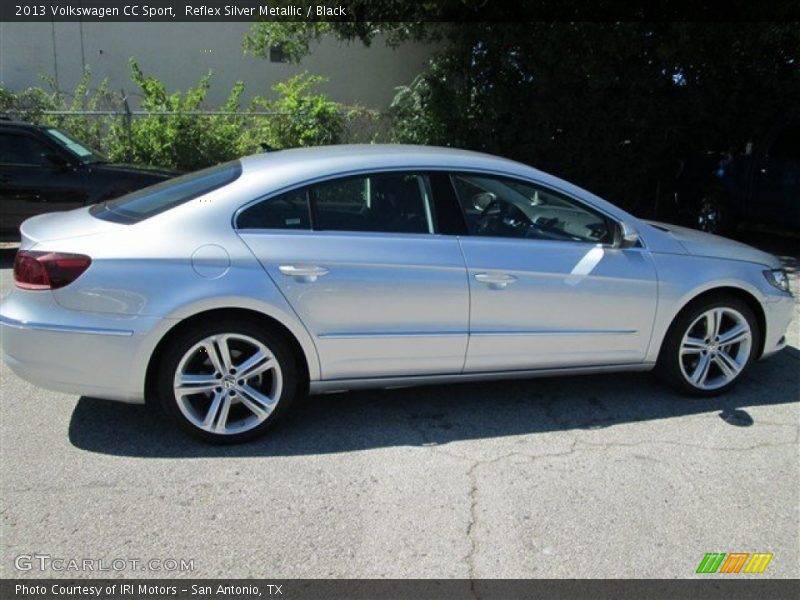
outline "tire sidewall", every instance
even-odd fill
[[[174,421],[186,432],[205,441],[220,444],[231,444],[238,443],[258,437],[267,431],[289,408],[297,394],[298,386],[298,370],[295,357],[283,337],[255,322],[236,320],[204,324],[180,332],[171,340],[162,357],[157,376],[157,389],[158,403],[165,414]],[[210,433],[196,427],[184,416],[176,400],[173,387],[174,377],[179,364],[185,353],[198,342],[210,336],[224,333],[233,333],[249,336],[263,343],[274,356],[280,365],[283,381],[281,393],[276,407],[264,421],[252,429],[241,433],[227,435]]]

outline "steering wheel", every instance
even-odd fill
[[[505,200],[499,199],[495,199],[490,202],[482,212],[476,227],[478,233],[483,235],[504,233],[503,229],[512,231],[519,237],[524,237],[531,226],[535,227],[534,223],[523,211],[513,204]]]

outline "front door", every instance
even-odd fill
[[[470,372],[629,364],[642,362],[648,348],[657,299],[656,273],[648,253],[642,248],[619,249],[611,247],[614,224],[609,218],[572,198],[536,184],[501,177],[462,173],[451,176],[471,234],[460,239],[468,269],[471,298],[470,338],[465,371]]]

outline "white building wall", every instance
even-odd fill
[[[312,53],[298,65],[279,63],[243,54],[242,41],[251,23],[127,23],[109,22],[0,23],[0,85],[15,91],[41,84],[40,74],[57,78],[60,89],[71,92],[80,79],[84,64],[91,69],[92,81],[95,85],[107,77],[113,90],[123,89],[135,99],[135,85],[130,81],[128,59],[135,56],[143,71],[162,80],[169,90],[181,90],[193,85],[210,69],[215,72],[207,102],[213,106],[224,101],[235,81],[242,80],[246,83],[245,99],[257,95],[273,96],[271,85],[303,71],[328,77],[329,82],[320,86],[332,99],[347,104],[360,104],[371,108],[384,109],[389,105],[397,86],[408,84],[422,69],[433,51],[432,47],[419,44],[405,44],[394,50],[377,38],[368,49],[359,42],[348,44],[327,37],[312,48]]]

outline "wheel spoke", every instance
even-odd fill
[[[718,366],[727,380],[734,379],[741,369],[741,367],[731,356],[724,352],[720,351],[715,357],[715,361]]]
[[[211,431],[220,409],[224,394],[223,392],[216,392],[213,397],[206,414],[201,424],[201,428],[205,430]]]
[[[701,352],[705,349],[706,345],[704,340],[688,336],[687,336],[682,343],[681,352],[682,355],[691,354],[697,354]]]
[[[709,356],[706,354],[702,354],[691,376],[692,383],[696,385],[701,386],[705,381],[708,375],[711,362]]]
[[[706,315],[706,337],[713,340],[719,333],[723,314],[721,309],[711,309]]]
[[[240,397],[243,404],[255,414],[260,417],[266,417],[271,413],[275,406],[275,400],[257,391],[248,385],[241,388],[242,394]]]
[[[261,373],[274,367],[277,363],[272,357],[262,351],[258,351],[252,356],[237,367],[238,372],[236,377],[243,379],[249,379]]]
[[[220,433],[224,433],[227,426],[228,417],[231,404],[231,396],[223,393],[223,396],[219,412],[214,429],[215,432]]]
[[[213,375],[203,374],[188,374],[184,373],[179,376],[179,380],[175,387],[176,393],[184,395],[189,394],[207,392],[219,386],[219,381]]]
[[[218,349],[221,362],[225,373],[226,373],[234,366],[230,354],[230,349],[228,345],[228,336],[223,335],[215,337],[215,344]]]
[[[739,324],[719,336],[719,344],[722,346],[727,346],[739,343],[750,339],[750,331],[748,326],[743,324]]]
[[[225,373],[226,371],[225,366],[217,348],[216,340],[214,337],[203,342],[202,346],[205,350],[208,357],[215,371],[219,373]]]

